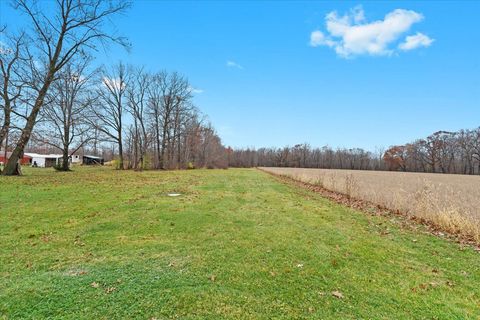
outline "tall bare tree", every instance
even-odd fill
[[[134,128],[133,132],[135,137],[134,140],[134,160],[133,167],[136,169],[143,169],[145,164],[145,158],[148,148],[150,140],[150,137],[147,119],[148,93],[151,79],[151,75],[145,72],[143,68],[137,68],[132,74],[130,85],[127,89],[128,93],[128,110],[132,115],[134,123]]]
[[[69,171],[70,156],[74,153],[90,140],[90,134],[91,128],[85,120],[87,115],[87,109],[92,103],[91,90],[90,83],[95,71],[91,72],[87,71],[91,60],[89,57],[75,59],[66,64],[63,70],[58,73],[58,80],[53,83],[49,95],[51,96],[50,103],[45,106],[43,111],[44,119],[43,124],[46,126],[37,135],[39,140],[46,144],[54,147],[62,152],[62,164],[60,169],[64,171]]]
[[[31,0],[14,0],[14,7],[26,15],[32,26],[31,38],[36,50],[31,50],[44,67],[37,71],[42,74],[33,99],[34,103],[27,117],[19,138],[3,173],[7,175],[19,174],[18,167],[18,161],[22,156],[26,145],[30,139],[39,113],[44,105],[46,96],[58,72],[74,57],[85,51],[95,49],[98,44],[111,41],[126,45],[125,40],[109,32],[105,24],[114,15],[125,11],[131,3],[126,1],[81,0],[58,0],[54,2],[55,10],[51,11],[40,8],[40,1]],[[46,14],[53,11],[51,15]]]
[[[149,111],[152,121],[152,125],[154,129],[157,155],[157,164],[158,168],[167,169],[167,151],[173,152],[174,146],[175,111],[180,109],[182,105],[187,105],[190,101],[192,97],[191,89],[187,79],[177,73],[168,73],[164,71],[156,74],[152,77],[152,83],[149,92]]]
[[[102,76],[100,88],[96,91],[99,97],[98,101],[91,109],[92,116],[90,119],[90,123],[106,136],[108,140],[117,144],[119,157],[118,166],[119,169],[124,169],[123,136],[124,124],[124,116],[127,106],[127,89],[130,84],[130,70],[122,63],[117,63],[110,71],[104,70]]]
[[[12,115],[16,102],[21,95],[23,85],[18,76],[19,65],[25,57],[21,56],[25,42],[25,34],[20,34],[17,38],[6,34],[6,28],[1,28],[0,33],[6,42],[4,46],[0,46],[0,113],[0,118],[2,122],[0,129],[0,150],[5,139],[5,152],[7,151],[8,135],[12,122]]]

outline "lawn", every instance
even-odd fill
[[[411,228],[404,228],[398,218],[375,217],[332,203],[309,191],[281,183],[272,176],[254,169],[122,172],[106,168],[77,168],[74,172],[62,173],[47,169],[28,169],[24,177],[0,177],[0,319],[165,319],[170,318],[193,319],[270,319],[274,318],[351,319],[476,319],[480,317],[480,254],[474,250]],[[182,193],[177,197],[166,196],[168,192]]]

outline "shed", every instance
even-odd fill
[[[82,163],[85,165],[103,165],[104,163],[104,159],[100,157],[96,156],[89,155],[85,155],[84,154]]]

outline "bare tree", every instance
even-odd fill
[[[167,72],[159,72],[152,77],[152,84],[149,90],[149,113],[152,119],[152,126],[154,130],[155,136],[157,159],[157,167],[163,169],[167,169],[167,159],[168,151],[172,152],[174,149],[174,132],[176,120],[175,119],[175,111],[182,107],[180,105],[189,103],[192,97],[191,89],[187,80],[177,73],[168,74]]]
[[[97,91],[99,98],[97,103],[90,109],[93,117],[90,117],[90,123],[106,136],[108,140],[117,144],[119,157],[118,168],[124,170],[123,138],[124,122],[124,115],[127,105],[126,96],[130,81],[130,73],[127,67],[123,63],[119,63],[109,71],[103,71],[101,82],[101,86]]]
[[[61,151],[63,156],[61,170],[64,171],[69,171],[70,156],[74,153],[90,140],[90,136],[89,132],[91,128],[85,120],[87,109],[92,103],[90,83],[94,72],[88,72],[88,67],[91,59],[88,57],[81,59],[77,59],[70,61],[58,75],[58,80],[53,83],[49,95],[51,98],[51,102],[45,106],[43,111],[45,128],[40,133],[37,139],[48,145],[52,146]]]
[[[39,113],[44,105],[45,99],[51,85],[55,80],[56,74],[74,57],[87,50],[95,50],[97,44],[109,41],[125,44],[123,39],[108,32],[105,24],[111,16],[123,12],[129,7],[130,3],[125,1],[79,0],[56,0],[54,14],[49,16],[39,7],[39,1],[15,0],[14,7],[25,14],[33,27],[31,38],[36,45],[35,56],[46,66],[37,72],[42,74],[40,83],[38,83],[33,105],[28,115],[20,136],[4,171],[5,176],[19,174],[17,165],[30,138]]]
[[[8,141],[8,135],[12,122],[12,116],[16,102],[21,95],[23,86],[17,74],[20,64],[24,58],[21,54],[24,44],[25,37],[23,33],[16,37],[6,35],[6,28],[2,28],[0,32],[6,40],[5,47],[0,46],[0,69],[1,73],[0,78],[0,108],[1,114],[0,118],[2,122],[0,129],[0,150],[5,139],[5,158],[6,156]]]
[[[151,76],[142,69],[144,68],[140,68],[133,72],[131,82],[127,90],[128,92],[128,110],[132,115],[134,123],[133,127],[134,141],[134,162],[133,167],[136,169],[143,169],[145,164],[145,157],[149,146],[150,136],[148,129],[147,116],[148,94],[151,78]]]
[[[480,173],[480,127],[478,128],[472,132],[471,139],[471,143],[473,151],[473,156],[477,163],[477,167],[478,169],[477,171],[479,175]]]
[[[474,170],[475,150],[473,142],[473,133],[468,130],[460,130],[457,135],[457,145],[459,149],[458,154],[460,158],[460,172],[464,174],[473,174]]]

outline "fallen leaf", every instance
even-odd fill
[[[94,288],[99,288],[99,284],[97,282],[93,282],[89,285]]]
[[[208,278],[213,282],[215,282],[216,278],[216,276],[214,275],[212,275]]]
[[[337,298],[342,299],[344,298],[344,296],[341,292],[337,291],[333,291],[332,293],[332,297],[333,296]]]
[[[114,287],[109,287],[105,289],[105,291],[108,295],[109,294],[116,290],[116,288]]]
[[[382,235],[389,235],[390,234],[390,230],[387,228],[383,229],[380,233]]]

